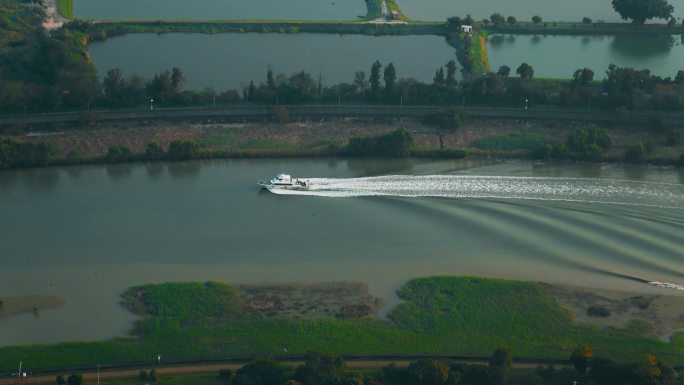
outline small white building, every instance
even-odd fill
[[[461,25],[461,31],[465,33],[471,33],[473,28],[471,25]]]

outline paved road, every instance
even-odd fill
[[[216,121],[227,120],[231,121],[254,120],[273,120],[277,106],[232,106],[216,108],[160,108],[139,110],[106,110],[0,116],[0,125],[59,123],[73,123],[94,121],[157,120],[212,120]],[[659,119],[668,124],[684,127],[684,112],[644,112],[622,113],[599,111],[585,111],[573,109],[474,107],[467,107],[471,116],[481,118],[495,118],[529,120],[536,119],[616,123],[643,123],[647,124]],[[426,116],[436,114],[448,114],[451,108],[438,106],[343,105],[297,105],[295,106],[279,106],[286,108],[291,119],[306,119],[317,120],[338,117],[389,117],[393,118]]]

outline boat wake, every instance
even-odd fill
[[[332,197],[354,197],[377,196],[468,198],[516,199],[550,200],[647,206],[684,209],[684,185],[607,179],[579,178],[488,176],[452,175],[435,175],[419,176],[391,175],[387,176],[341,179],[321,178],[304,178],[310,187],[305,191],[273,190],[275,194]]]

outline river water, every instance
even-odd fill
[[[0,296],[42,295],[64,297],[66,307],[0,319],[0,345],[108,338],[126,333],[135,319],[118,305],[118,295],[130,285],[167,281],[218,280],[234,283],[359,281],[368,282],[372,293],[396,302],[393,291],[411,277],[441,274],[468,274],[677,295],[674,290],[652,288],[637,279],[684,282],[684,172],[675,169],[592,164],[545,164],[522,161],[465,160],[443,161],[409,160],[287,160],[223,160],[180,163],[127,164],[5,171],[0,172]],[[255,182],[283,170],[312,180],[313,190],[297,195],[277,195],[258,189]]]
[[[211,35],[201,34],[175,34],[133,34],[111,38],[103,42],[96,42],[89,45],[89,51],[99,75],[103,77],[109,69],[119,67],[127,75],[136,74],[151,78],[154,74],[175,66],[181,68],[187,77],[186,89],[197,89],[211,87],[218,92],[227,89],[244,89],[252,79],[257,84],[265,82],[268,65],[272,65],[274,72],[290,75],[304,69],[316,78],[321,74],[324,84],[353,83],[355,71],[364,70],[368,76],[372,63],[378,60],[384,65],[393,61],[399,78],[413,77],[421,81],[431,82],[437,68],[456,58],[455,49],[447,44],[442,36],[379,36],[316,34],[232,33]]]
[[[488,52],[491,70],[495,71],[500,65],[508,65],[515,75],[515,70],[521,63],[526,62],[534,68],[535,77],[570,78],[576,69],[587,67],[594,71],[596,80],[604,78],[606,70],[611,63],[623,67],[632,67],[636,69],[648,69],[655,75],[674,78],[679,70],[684,70],[684,46],[681,35],[665,36],[545,36],[525,35],[499,35],[488,37]]]

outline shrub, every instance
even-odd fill
[[[170,143],[168,153],[169,158],[173,160],[185,160],[198,158],[201,154],[200,147],[197,141],[193,140],[191,141],[174,141]]]
[[[71,374],[67,379],[67,381],[68,385],[82,385],[83,383],[83,376],[80,374]]]
[[[568,134],[567,141],[567,145],[568,149],[576,154],[579,158],[584,159],[597,160],[600,154],[612,146],[612,139],[605,129],[594,126],[588,126],[574,130]]]
[[[219,371],[218,378],[226,382],[229,382],[232,376],[232,371],[229,369],[220,369]]]
[[[644,162],[649,152],[647,145],[643,142],[639,141],[628,148],[625,153],[624,160],[629,163],[640,163]]]
[[[123,162],[131,160],[132,156],[131,150],[127,146],[121,145],[114,145],[109,147],[106,157],[106,160],[110,162]]]
[[[145,158],[149,160],[159,160],[164,158],[164,151],[162,147],[159,143],[153,142],[152,142],[147,145],[145,153]]]
[[[403,156],[408,155],[408,150],[413,144],[413,135],[408,129],[402,128],[381,136],[365,137],[354,137],[350,139],[344,151],[347,155],[356,156]]]
[[[602,306],[589,306],[587,310],[587,314],[588,316],[597,317],[607,317],[611,316],[611,313],[606,307]]]

